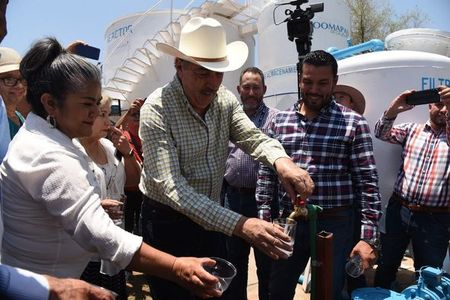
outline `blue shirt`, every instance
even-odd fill
[[[229,185],[240,188],[255,188],[256,186],[257,174],[259,163],[239,148],[230,142],[230,153],[227,159],[226,166],[225,179]],[[278,110],[272,108],[268,108],[263,102],[254,115],[249,118],[262,132],[267,133],[270,122]]]
[[[14,268],[9,266],[0,264],[0,299],[18,299],[41,300],[47,300],[49,295],[49,287],[47,279],[43,276],[35,273],[18,268]]]
[[[10,132],[6,110],[3,100],[0,95],[0,163],[2,162],[5,155],[7,151],[9,143],[10,143]]]

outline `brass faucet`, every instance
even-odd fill
[[[287,223],[291,220],[301,220],[299,219],[306,220],[308,217],[308,211],[306,207],[306,200],[301,198],[298,194],[294,202],[294,210],[292,211],[287,219]]]

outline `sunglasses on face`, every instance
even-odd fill
[[[16,86],[18,83],[19,81],[22,85],[26,85],[26,83],[25,79],[21,78],[7,77],[5,78],[0,78],[4,84],[5,86],[12,87]]]

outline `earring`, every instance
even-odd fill
[[[56,128],[56,124],[57,126],[56,120],[53,116],[49,115],[46,118],[47,123],[48,123],[50,128]]]

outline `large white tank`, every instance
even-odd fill
[[[405,90],[410,89],[419,90],[433,88],[441,84],[450,86],[450,58],[440,55],[423,52],[411,51],[383,51],[359,55],[339,61],[339,84],[351,85],[362,92],[366,100],[366,109],[364,114],[368,121],[372,131],[377,120],[387,108],[392,99]],[[374,152],[380,179],[380,190],[385,204],[392,192],[397,173],[401,162],[400,154],[401,150],[400,146],[386,143],[374,138]],[[427,105],[420,105],[410,111],[400,114],[395,123],[408,122],[425,122],[429,117]]]
[[[107,27],[104,37],[106,46],[103,62],[103,82],[106,83],[113,77],[117,68],[121,66],[126,58],[131,57],[136,49],[142,47],[145,41],[152,38],[159,30],[165,27],[171,22],[171,18],[175,19],[180,15],[181,11],[175,9],[172,13],[167,10],[164,11],[153,11],[145,13],[139,13],[123,17],[116,20]]]
[[[266,103],[271,106],[285,108],[297,99],[297,77],[296,64],[298,61],[298,55],[295,43],[288,40],[287,29],[287,24],[283,23],[275,26],[273,14],[275,6],[279,3],[288,1],[273,1],[264,7],[257,22],[258,32],[258,64],[265,74],[268,89],[266,93]],[[313,4],[324,3],[324,11],[316,13],[312,21],[314,30],[311,49],[326,49],[332,46],[340,48],[347,48],[347,40],[350,35],[350,10],[343,0],[318,0],[314,1],[310,1],[300,7],[304,10]],[[275,12],[275,20],[279,22],[287,18],[284,12],[286,8],[294,10],[295,6],[280,6]]]
[[[409,29],[399,30],[388,35],[385,40],[386,49],[391,50],[404,50],[421,51],[438,54],[450,57],[450,32],[429,28],[411,28]]]

